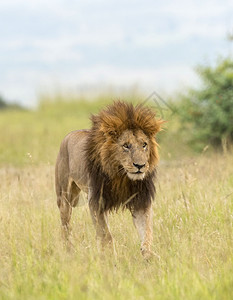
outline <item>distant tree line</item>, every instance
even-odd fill
[[[0,94],[0,110],[7,109],[13,109],[22,110],[23,108],[22,106],[16,103],[9,103],[5,100],[4,100],[2,96]]]

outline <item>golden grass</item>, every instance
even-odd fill
[[[169,162],[162,161],[159,167],[157,183],[157,194],[154,204],[154,237],[153,250],[160,256],[149,263],[144,261],[139,250],[139,241],[129,213],[125,212],[111,215],[110,222],[112,233],[114,237],[118,256],[116,262],[107,250],[102,259],[96,250],[95,234],[84,196],[82,204],[73,211],[72,221],[73,233],[72,239],[76,251],[67,253],[60,236],[60,219],[54,191],[54,166],[49,164],[29,164],[21,168],[3,166],[0,170],[1,193],[0,202],[0,299],[198,299],[233,299],[233,154],[223,156],[215,154],[209,155],[205,154],[194,159],[180,160]]]

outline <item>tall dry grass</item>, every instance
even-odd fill
[[[156,258],[149,263],[144,261],[140,253],[140,244],[129,213],[125,212],[110,215],[110,226],[116,244],[117,262],[113,258],[112,253],[107,251],[100,256],[96,247],[95,234],[84,195],[78,208],[73,210],[72,223],[72,241],[75,246],[75,251],[69,253],[63,245],[60,232],[60,218],[54,190],[54,164],[61,139],[71,130],[90,127],[89,117],[90,112],[94,113],[110,100],[103,99],[99,102],[51,101],[43,101],[36,111],[6,111],[0,113],[0,299],[144,299],[233,299],[233,159],[232,152],[224,155],[205,152],[198,156],[188,152],[177,130],[179,123],[175,117],[169,122],[167,132],[161,133],[161,162],[158,169],[158,175],[156,183],[157,193],[153,206],[154,212],[154,237],[153,250],[161,259]]]
[[[232,299],[233,295],[233,171],[233,159],[231,154],[225,156],[217,155],[205,156],[187,160],[180,160],[168,164],[163,161],[159,167],[157,183],[157,194],[154,204],[154,237],[153,250],[160,256],[149,263],[144,261],[139,250],[139,241],[128,212],[110,215],[111,230],[116,242],[117,262],[113,259],[112,254],[107,251],[102,258],[98,254],[95,241],[95,235],[84,194],[81,205],[73,211],[72,222],[73,231],[72,240],[76,251],[68,253],[64,247],[60,235],[60,222],[54,189],[54,171],[51,165],[30,166],[23,168],[2,168],[0,174],[1,189],[0,210],[0,259],[1,263],[0,276],[0,299]]]

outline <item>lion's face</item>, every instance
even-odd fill
[[[140,105],[135,106],[122,102],[116,102],[102,111],[97,115],[92,116],[93,126],[91,130],[90,141],[88,148],[88,154],[90,157],[90,171],[93,172],[93,166],[107,174],[112,181],[116,182],[121,182],[121,178],[125,179],[125,174],[129,179],[137,181],[145,179],[154,174],[159,158],[155,136],[160,130],[163,120],[156,120],[154,111]]]
[[[147,136],[140,130],[134,132],[130,130],[125,130],[120,136],[117,140],[116,159],[117,160],[121,170],[120,171],[124,170],[128,177],[132,180],[142,180],[145,176],[149,169],[150,142]]]

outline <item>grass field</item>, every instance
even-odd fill
[[[115,240],[117,255],[116,262],[108,251],[101,258],[96,250],[95,234],[84,195],[79,207],[73,211],[72,224],[72,240],[76,250],[68,253],[63,245],[60,232],[60,219],[54,191],[54,164],[60,141],[66,133],[76,128],[89,127],[90,123],[88,118],[90,111],[95,112],[107,101],[96,102],[42,103],[37,111],[6,111],[0,113],[0,180],[1,184],[0,205],[0,299],[221,299],[233,299],[233,153],[224,154],[206,153],[194,156],[180,153],[179,157],[174,149],[176,144],[168,130],[164,134],[169,136],[171,147],[166,139],[162,139],[160,152],[162,157],[158,172],[157,193],[154,203],[154,237],[153,250],[160,257],[148,262],[144,261],[139,250],[139,240],[128,211],[110,215],[110,227]],[[177,144],[177,149],[182,150],[181,146]]]

